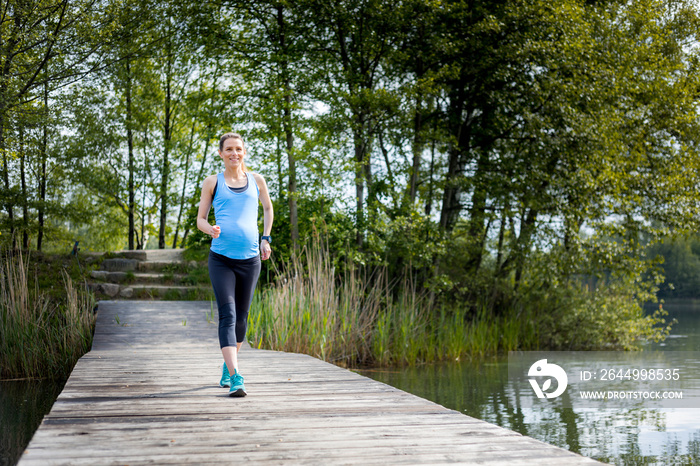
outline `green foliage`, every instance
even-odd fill
[[[182,280],[182,284],[187,285],[206,285],[210,284],[210,280],[207,265],[198,265],[198,266],[189,270],[187,276]]]
[[[590,291],[575,280],[552,288],[546,277],[540,275],[527,278],[536,289],[517,295],[512,290],[507,310],[498,315],[492,314],[493,304],[483,297],[474,308],[456,301],[437,303],[430,300],[429,293],[416,287],[414,282],[407,281],[391,286],[387,281],[386,268],[380,268],[370,275],[362,268],[349,269],[337,277],[328,249],[317,246],[305,251],[305,262],[295,259],[291,268],[279,276],[277,281],[256,294],[250,316],[249,339],[254,347],[305,353],[343,365],[407,365],[449,359],[479,358],[509,351],[544,349],[589,350],[638,349],[640,340],[661,340],[670,332],[662,310],[651,316],[644,315],[639,304],[639,289],[633,282],[626,285],[597,283],[595,291]]]
[[[680,237],[668,237],[662,241],[649,246],[647,254],[651,257],[659,256],[663,262],[660,267],[664,270],[665,282],[660,285],[659,298],[700,298],[700,238],[696,235]]]
[[[197,245],[192,247],[186,248],[183,252],[183,259],[188,262],[191,261],[201,262],[205,262],[208,260],[209,250],[209,246],[210,245],[206,244],[202,246]]]
[[[212,240],[211,236],[197,229],[196,222],[198,210],[193,206],[188,213],[186,226],[192,231],[188,235],[185,244],[185,248],[188,253],[187,260],[204,260],[203,251],[207,254]],[[208,218],[208,222],[212,225],[216,224],[215,219],[214,210],[211,208]]]
[[[639,303],[633,284],[622,285],[618,283],[612,284],[599,283],[593,291],[576,282],[562,285],[560,289],[548,296],[543,303],[552,313],[543,313],[539,319],[540,342],[545,348],[564,350],[639,350],[639,341],[661,341],[667,336],[673,322],[667,323],[664,318],[666,314],[662,307],[651,315],[645,313]]]

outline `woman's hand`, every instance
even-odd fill
[[[271,247],[267,240],[262,240],[261,243],[261,258],[262,260],[266,260],[270,258],[271,252]]]
[[[209,233],[212,238],[218,238],[219,236],[221,231],[220,226],[216,225],[215,225],[213,226],[212,226]]]
[[[274,216],[273,207],[264,177],[258,174],[253,174],[259,190],[259,199],[263,206],[264,219],[263,230],[263,236],[270,236]],[[264,260],[270,259],[271,251],[270,243],[266,239],[262,239],[260,246],[261,254],[261,259]]]

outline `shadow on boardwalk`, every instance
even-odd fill
[[[215,322],[207,322],[210,302],[176,302],[104,301],[100,304],[93,350],[80,360],[50,414],[46,417],[20,461],[20,465],[47,464],[95,465],[102,464],[230,464],[248,461],[276,464],[394,464],[407,463],[570,464],[591,464],[595,461],[470,417],[309,356],[245,348],[240,357],[249,397],[229,399],[227,390],[218,387],[221,363]]]

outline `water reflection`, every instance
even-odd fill
[[[668,338],[663,342],[659,343],[652,343],[646,346],[648,349],[665,351],[700,351],[700,301],[694,300],[681,300],[669,301],[663,305],[665,310],[669,313],[667,320],[676,319],[677,323],[672,327],[672,331]]]
[[[521,403],[524,396],[531,396],[531,392],[523,393],[530,388],[509,383],[507,357],[478,362],[462,362],[383,371],[359,371],[367,376],[472,416],[513,430],[532,437],[608,463],[624,465],[653,464],[700,464],[700,408],[665,408],[653,409],[641,407],[634,409],[562,408],[561,403],[534,407],[529,403]],[[665,307],[670,317],[678,320],[670,337],[663,343],[645,345],[645,351],[700,351],[700,302],[667,302]],[[695,361],[688,361],[685,366],[694,366]]]
[[[0,427],[1,431],[0,440],[0,466],[8,466],[16,464],[24,449],[29,443],[35,431],[45,415],[49,412],[55,400],[62,390],[65,381],[38,380],[24,381],[0,381]]]

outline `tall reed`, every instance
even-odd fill
[[[60,302],[51,299],[39,289],[36,278],[29,275],[29,260],[20,253],[8,252],[0,259],[0,378],[64,378],[68,376],[78,358],[91,348],[94,323],[94,297],[86,290],[75,286],[65,270],[61,272],[65,293],[65,300]]]
[[[257,295],[253,303],[254,312],[249,322],[249,336],[253,346],[310,354],[325,360],[348,364],[368,361],[371,356],[371,343],[369,339],[379,308],[382,289],[378,287],[368,287],[356,272],[348,272],[338,287],[336,283],[334,267],[328,258],[328,251],[321,247],[307,250],[305,264],[298,258],[292,260],[289,269],[283,273],[277,283],[265,289]]]
[[[389,283],[385,271],[381,269],[370,274],[351,268],[337,278],[328,249],[319,243],[305,249],[304,262],[298,257],[292,259],[287,270],[280,274],[277,281],[256,294],[249,322],[249,340],[254,347],[304,353],[346,366],[375,365],[407,365],[438,360],[487,355],[534,345],[536,339],[525,316],[512,314],[498,317],[491,317],[482,306],[474,316],[463,306],[437,306],[409,278],[397,283]]]

